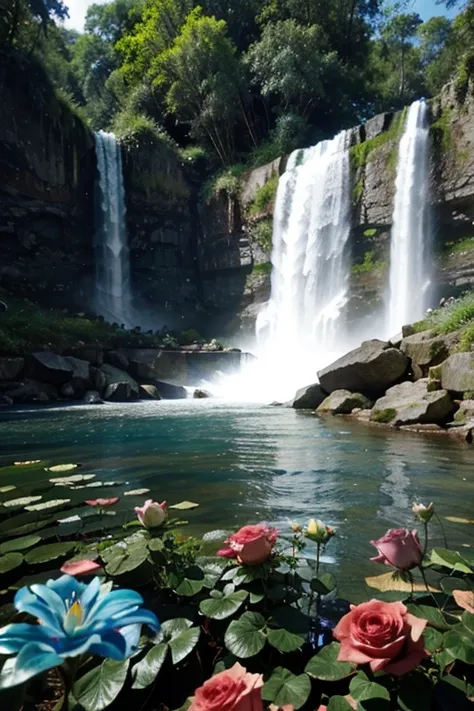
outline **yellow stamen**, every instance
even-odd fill
[[[68,630],[72,630],[81,625],[83,621],[83,609],[79,601],[76,601],[69,609],[66,615],[65,625]]]

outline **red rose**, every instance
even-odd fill
[[[235,533],[230,536],[225,542],[229,547],[218,551],[217,555],[223,557],[236,558],[241,563],[247,565],[258,565],[266,561],[270,556],[275,542],[277,538],[277,533],[276,529],[270,528],[263,524],[245,526]]]
[[[420,565],[423,558],[423,549],[418,537],[418,533],[416,530],[400,529],[390,529],[384,536],[375,541],[370,541],[371,544],[376,547],[379,555],[370,559],[374,562],[381,563],[403,570],[409,570]]]
[[[201,687],[196,690],[194,698],[188,711],[264,711],[260,690],[263,685],[263,676],[259,674],[251,674],[237,662],[232,668],[217,674],[205,682]]]
[[[342,643],[337,660],[361,664],[369,663],[373,672],[381,670],[399,677],[415,668],[426,655],[423,642],[422,634],[427,622],[410,614],[401,602],[386,603],[375,599],[357,606],[351,606],[351,611],[340,620],[333,633],[335,638]]]

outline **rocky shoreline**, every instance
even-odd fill
[[[438,336],[432,329],[418,332],[411,326],[405,326],[401,335],[389,341],[369,340],[317,373],[320,382],[301,389],[289,405],[296,409],[312,409],[319,415],[341,415],[350,416],[362,422],[418,431],[447,433],[472,444],[474,429],[474,352],[462,352],[458,351],[459,331]]]

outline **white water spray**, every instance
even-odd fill
[[[429,182],[428,170],[429,148],[429,131],[427,117],[427,107],[424,101],[416,101],[409,107],[404,133],[400,141],[396,182],[396,190],[391,237],[390,272],[390,292],[387,313],[387,337],[392,336],[400,331],[403,325],[422,318],[426,308],[426,298],[430,282],[430,265],[429,232],[427,222],[427,213]]]
[[[122,171],[121,151],[114,134],[101,131],[94,134],[99,175],[100,211],[96,233],[95,251],[96,255],[96,287],[97,309],[106,319],[130,326],[131,305],[129,253],[125,217],[125,195]]]
[[[343,131],[332,140],[324,141],[311,148],[293,153],[279,182],[274,212],[271,298],[257,320],[258,358],[243,375],[235,379],[235,386],[229,394],[229,381],[224,389],[228,395],[242,399],[286,401],[291,398],[299,387],[315,382],[317,370],[338,357],[344,349],[345,326],[342,311],[347,301],[349,267],[346,256],[346,246],[350,231],[350,176],[349,149],[350,133]]]

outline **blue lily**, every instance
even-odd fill
[[[21,588],[16,594],[14,604],[18,611],[27,613],[38,619],[39,624],[17,623],[10,624],[0,630],[0,655],[18,655],[6,661],[0,675],[0,688],[8,688],[22,683],[34,676],[63,663],[65,659],[75,657],[86,653],[119,660],[127,659],[137,648],[142,624],[146,624],[155,632],[159,631],[159,622],[154,613],[140,608],[144,600],[136,591],[121,589],[108,592],[101,591],[101,581],[97,576],[87,586],[67,574],[56,580],[49,580],[45,585],[37,584]]]

